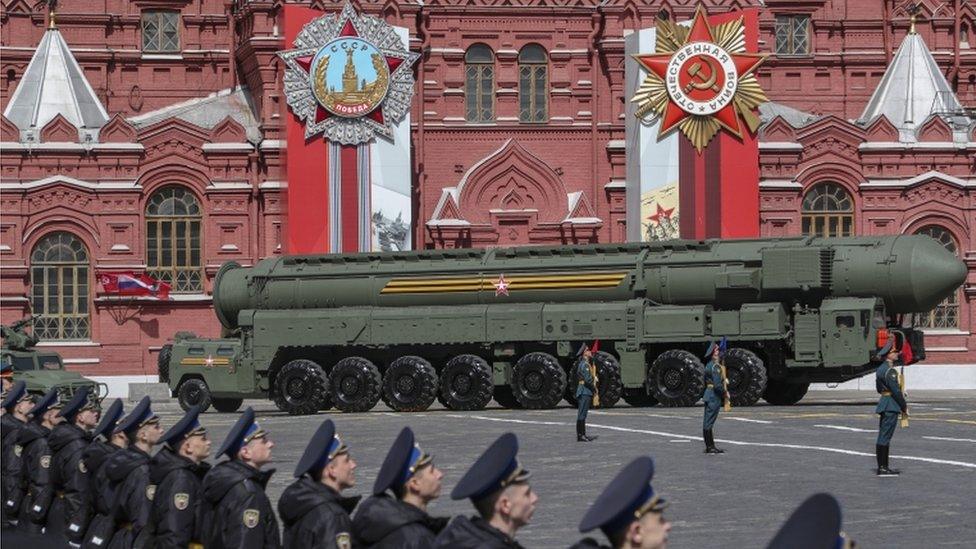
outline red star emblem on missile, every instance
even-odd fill
[[[508,296],[510,283],[506,281],[503,274],[501,274],[498,279],[492,284],[495,288],[495,293],[496,297],[502,295]]]
[[[657,213],[648,217],[648,219],[660,225],[662,219],[670,219],[673,212],[675,208],[665,209],[659,204],[661,203],[656,203]]]

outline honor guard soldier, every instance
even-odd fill
[[[703,399],[705,404],[703,422],[703,436],[706,447],[704,453],[709,454],[721,454],[725,452],[715,446],[713,428],[723,404],[723,399],[728,397],[721,370],[721,361],[724,357],[724,338],[722,343],[711,342],[705,354],[705,358],[710,358],[705,367],[705,380],[706,388]]]
[[[578,408],[576,426],[577,442],[589,442],[595,440],[597,436],[589,437],[586,433],[586,420],[591,403],[597,391],[595,378],[592,368],[593,350],[584,344],[582,344],[578,353],[576,376],[578,380],[578,384],[575,393]]]
[[[12,526],[18,515],[20,505],[23,494],[23,486],[21,482],[21,450],[16,450],[20,433],[25,426],[29,418],[29,412],[34,406],[32,397],[27,391],[25,381],[16,381],[5,395],[2,402],[2,407],[5,412],[0,418],[2,426],[2,494],[3,498],[2,513],[2,528],[6,529]]]
[[[441,492],[443,473],[434,465],[432,456],[423,451],[415,441],[414,432],[406,426],[400,433],[390,449],[382,465],[373,488],[373,494],[360,505],[353,520],[354,533],[358,544],[371,549],[425,549],[432,546],[437,535],[446,525],[449,519],[431,517],[427,512],[428,504],[439,497]]]
[[[294,472],[297,480],[287,487],[279,499],[278,507],[284,526],[284,547],[310,547],[348,549],[352,546],[352,527],[350,515],[361,497],[343,497],[340,492],[355,485],[355,475],[356,463],[350,456],[347,448],[335,431],[335,426],[331,420],[325,420],[316,431],[306,448]]]
[[[146,395],[116,427],[116,432],[124,433],[129,441],[127,447],[114,453],[105,465],[107,479],[114,494],[112,512],[116,528],[108,547],[121,549],[144,545],[141,535],[148,522],[155,488],[149,483],[149,468],[150,454],[162,434],[159,417],[152,412],[150,398]]]
[[[247,407],[232,427],[216,455],[227,455],[229,459],[218,464],[209,471],[204,479],[204,495],[212,511],[212,519],[209,523],[209,535],[203,546],[210,548],[271,549],[281,547],[277,518],[264,490],[275,469],[261,470],[266,465],[271,463],[274,444],[256,422],[253,408]]]
[[[160,549],[202,549],[205,535],[206,506],[203,499],[203,478],[211,467],[205,461],[210,455],[211,443],[206,430],[198,421],[200,406],[194,406],[172,427],[158,441],[163,445],[150,462],[150,484],[155,486],[147,537],[153,540],[151,546]]]
[[[470,519],[457,515],[437,537],[434,547],[441,549],[498,549],[523,547],[513,539],[517,530],[529,523],[537,505],[538,498],[528,483],[531,473],[521,467],[517,459],[518,442],[514,434],[508,432],[499,438],[480,456],[455,487],[451,494],[453,500],[469,498],[480,515]]]
[[[41,533],[46,523],[46,519],[53,497],[53,491],[50,481],[50,472],[52,457],[48,439],[52,429],[63,420],[57,415],[61,408],[56,389],[52,388],[41,398],[30,412],[31,419],[19,433],[18,442],[22,458],[21,481],[25,489],[19,512],[18,530],[28,533]]]
[[[47,520],[46,533],[60,533],[71,544],[79,547],[91,516],[92,501],[90,496],[88,470],[83,461],[83,453],[90,443],[90,431],[97,425],[99,418],[99,404],[96,397],[86,388],[75,392],[72,398],[58,414],[65,422],[56,426],[49,437],[49,442],[53,455],[51,471],[51,482],[55,495]]]
[[[654,463],[650,457],[643,456],[629,463],[611,482],[591,506],[579,524],[579,531],[585,533],[600,528],[615,549],[662,549],[666,546],[671,525],[662,514],[668,503],[656,495],[651,483],[654,472]],[[592,538],[585,538],[570,549],[606,548]]]
[[[115,522],[112,512],[115,500],[115,493],[108,480],[106,466],[110,457],[128,446],[128,439],[124,432],[115,432],[116,426],[123,413],[123,405],[121,400],[116,400],[103,413],[99,423],[92,432],[92,441],[83,453],[82,459],[89,473],[89,491],[93,500],[93,516],[85,533],[82,547],[94,549],[106,548],[115,531]]]
[[[841,531],[841,510],[838,502],[831,494],[819,493],[810,497],[801,504],[787,520],[767,547],[767,549],[852,549],[857,545]]]
[[[900,475],[900,471],[889,468],[889,458],[890,442],[898,422],[899,415],[904,414],[907,418],[908,406],[902,391],[898,373],[894,366],[899,357],[899,352],[895,344],[895,334],[893,334],[876,354],[876,358],[884,361],[876,371],[876,389],[881,396],[875,410],[879,417],[879,432],[876,444],[877,475],[885,477]]]

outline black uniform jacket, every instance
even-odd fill
[[[49,437],[49,444],[53,453],[51,469],[51,485],[56,494],[48,518],[47,532],[64,532],[68,540],[75,543],[81,542],[91,516],[91,501],[88,489],[89,483],[88,470],[82,461],[83,453],[90,443],[90,437],[84,430],[74,424],[64,423],[54,427]]]
[[[353,532],[358,545],[372,549],[425,549],[432,546],[437,535],[448,524],[449,518],[434,518],[415,506],[405,503],[386,494],[366,498],[359,507],[353,520]]]
[[[455,516],[438,536],[433,547],[437,549],[499,549],[522,548],[520,544],[500,531],[491,526],[481,517],[468,518],[464,516]]]
[[[12,413],[5,413],[0,419],[0,425],[2,425],[2,472],[0,476],[0,482],[2,482],[2,506],[5,518],[16,518],[23,494],[23,487],[20,473],[22,462],[20,452],[15,451],[18,441],[19,434],[26,423],[14,417]]]
[[[96,439],[84,450],[82,458],[90,474],[89,490],[92,496],[94,516],[90,522],[84,540],[83,547],[87,549],[97,549],[107,547],[115,530],[115,522],[112,512],[115,501],[115,492],[107,477],[107,464],[111,456],[121,450],[116,446]]]
[[[598,542],[592,538],[588,537],[579,541],[572,545],[569,549],[611,549],[610,545],[605,545]]]
[[[21,476],[25,491],[19,513],[20,522],[18,524],[19,529],[30,532],[39,533],[45,525],[47,515],[54,494],[50,484],[51,451],[47,440],[51,430],[36,422],[30,421],[22,428],[18,437],[18,444],[22,449],[22,463]]]
[[[185,549],[190,542],[202,543],[207,510],[203,497],[203,478],[210,468],[209,464],[203,462],[198,464],[174,452],[167,447],[163,447],[150,461],[150,485],[156,485],[148,527],[149,535],[154,541],[153,547],[158,549],[179,548]]]
[[[151,505],[152,492],[149,488],[149,455],[134,445],[114,453],[106,462],[106,475],[114,495],[111,513],[115,522],[116,530],[108,547],[122,549],[145,546],[139,537],[148,522]]]
[[[248,549],[273,549],[281,546],[278,524],[269,499],[265,493],[265,486],[275,470],[260,471],[236,460],[227,460],[213,467],[204,478],[204,496],[213,513],[208,529],[209,539],[203,544],[209,549],[235,548]]]
[[[351,545],[352,531],[350,515],[361,497],[343,497],[330,488],[304,475],[286,488],[279,499],[278,507],[281,518],[284,524],[284,546],[288,548],[295,547],[333,548],[346,549]]]

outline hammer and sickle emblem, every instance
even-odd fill
[[[707,77],[702,73],[702,62],[696,62],[686,69],[686,71],[692,79],[685,87],[685,93],[688,93],[695,89],[701,90],[710,89],[716,92],[720,92],[720,88],[716,83],[719,72],[719,68],[714,64],[714,60],[709,57],[701,57],[708,66],[710,71]]]

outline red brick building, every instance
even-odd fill
[[[0,300],[4,323],[32,311],[42,314],[35,329],[76,368],[95,375],[153,375],[158,347],[178,329],[217,336],[219,327],[211,311],[212,278],[220,264],[231,259],[246,264],[281,251],[285,109],[277,51],[284,49],[281,1],[153,0],[78,0],[61,5],[52,31],[45,1],[3,0],[0,15],[0,154]],[[412,117],[415,245],[433,247],[610,241],[625,239],[624,35],[651,25],[662,8],[679,20],[690,18],[698,1],[602,0],[483,0],[369,1],[352,2],[363,11],[410,29],[410,50],[421,52]],[[976,136],[965,109],[976,107],[976,1],[923,1],[905,64],[936,69],[918,89],[931,90],[933,100],[910,111],[923,120],[893,120],[892,99],[870,101],[909,33],[907,3],[876,0],[750,1],[705,1],[711,13],[746,7],[761,7],[761,51],[771,54],[758,75],[773,103],[764,108],[760,147],[762,235],[792,235],[804,233],[887,234],[924,231],[943,241],[967,261],[971,274],[965,288],[930,316],[930,363],[976,363],[976,308],[971,306],[976,290]],[[173,282],[174,300],[121,305],[102,294],[94,273],[124,269],[146,271]],[[341,1],[300,2],[335,11]]]

